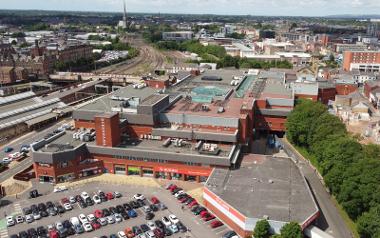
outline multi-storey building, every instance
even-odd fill
[[[206,181],[214,168],[229,168],[235,166],[243,149],[249,148],[253,137],[253,131],[260,132],[282,133],[285,128],[286,117],[292,110],[294,103],[291,92],[284,87],[284,74],[256,73],[244,76],[241,71],[218,71],[207,71],[203,74],[189,79],[167,90],[167,94],[158,94],[156,89],[141,85],[127,86],[82,107],[72,113],[77,132],[66,132],[56,138],[33,145],[33,157],[36,176],[42,181],[56,182],[65,181],[104,172],[118,174],[148,176],[158,178]],[[92,142],[82,138],[92,133],[96,136],[96,140]]]
[[[380,70],[380,51],[345,51],[344,53],[343,64],[343,70],[347,71],[351,71],[356,70],[367,72],[379,72]]]

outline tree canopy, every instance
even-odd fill
[[[344,124],[336,117],[330,114],[325,106],[318,102],[314,102],[310,100],[300,100],[293,111],[289,116],[286,125],[287,129],[286,136],[291,143],[306,150],[311,158],[315,159],[315,165],[324,178],[325,182],[327,186],[350,217],[357,223],[358,231],[361,237],[366,238],[379,237],[380,217],[379,219],[380,203],[380,146],[371,144],[369,145],[362,145],[352,136],[348,133]]]
[[[297,222],[291,222],[286,224],[281,228],[280,233],[281,231],[281,238],[303,238],[302,230],[300,226]]]

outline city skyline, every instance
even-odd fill
[[[204,1],[200,0],[186,0],[182,1],[174,0],[147,0],[143,2],[136,0],[129,0],[127,3],[128,12],[159,13],[208,14],[235,15],[264,15],[273,16],[277,15],[286,16],[321,16],[347,14],[377,14],[380,9],[380,2],[375,0],[356,0],[348,2],[341,0],[334,0],[330,1],[324,0],[315,0],[309,1],[303,0],[299,1],[293,0],[286,0],[282,1],[276,0],[267,1],[259,0],[244,0],[232,3],[227,0]],[[11,1],[0,0],[1,9],[30,10],[87,11],[118,12],[122,12],[123,8],[123,0],[83,0],[79,1],[69,0],[52,0],[48,2],[41,0],[31,0],[26,2],[25,0],[17,0]]]

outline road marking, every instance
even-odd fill
[[[4,228],[0,230],[0,238],[7,238],[8,236],[8,232],[6,228]]]
[[[15,203],[13,204],[14,208],[16,214],[22,214],[22,209],[20,203]]]

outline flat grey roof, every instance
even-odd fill
[[[135,97],[136,98],[140,98],[140,102],[141,102],[153,94],[156,93],[156,90],[152,88],[147,87],[140,89],[136,89],[131,86],[128,86],[101,97],[91,103],[87,104],[84,106],[78,109],[78,110],[83,111],[92,111],[111,112],[112,107],[120,107],[121,101],[113,100],[109,97],[113,96],[117,96],[127,98]]]
[[[265,215],[271,220],[286,222],[295,221],[302,223],[310,216],[317,212],[318,210],[307,184],[302,174],[296,165],[289,158],[278,158],[270,156],[248,154],[244,156],[241,168],[237,170],[231,170],[216,168],[210,176],[206,184],[207,188],[241,213],[250,218],[255,218],[262,219]]]
[[[49,143],[45,146],[40,148],[38,151],[43,152],[55,152],[64,151],[65,147],[67,149],[72,149],[84,143],[85,142],[83,142],[79,140],[74,140],[72,136],[74,134],[73,133],[66,131],[66,133],[54,140]]]

